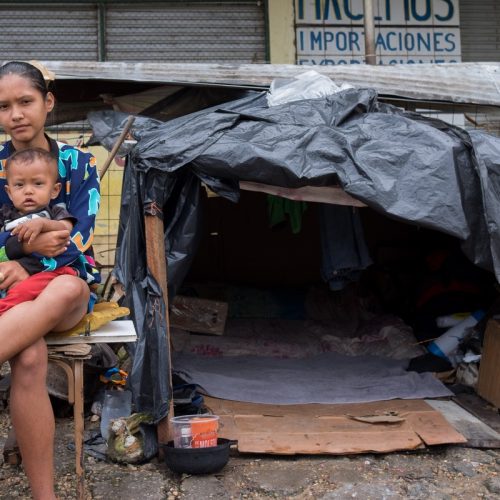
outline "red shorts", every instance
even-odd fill
[[[77,271],[74,269],[68,266],[59,268],[54,271],[48,271],[40,272],[30,276],[21,282],[9,289],[5,298],[0,299],[0,315],[4,313],[11,308],[23,302],[34,300],[46,287],[55,277],[62,275],[70,275],[77,276]]]

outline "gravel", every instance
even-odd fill
[[[242,455],[233,450],[228,464],[220,473],[200,476],[177,475],[156,458],[144,464],[134,466],[111,463],[86,455],[85,460],[86,482],[86,499],[154,500],[245,499],[285,498],[290,499],[319,499],[324,500],[354,498],[366,500],[407,498],[427,500],[498,498],[500,494],[500,449],[477,449],[455,446],[429,448],[413,452],[394,453],[383,455],[327,456],[323,455],[305,456]],[[76,498],[74,453],[71,448],[73,436],[73,418],[58,418],[56,422],[56,492],[60,500]],[[5,464],[0,455],[0,499],[30,499],[30,491],[22,467]],[[0,406],[0,445],[2,449],[10,427],[9,412]],[[88,434],[98,429],[99,423],[86,419],[86,430]]]

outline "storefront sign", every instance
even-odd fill
[[[373,0],[375,16],[377,61],[379,64],[460,62],[461,56],[458,0]],[[296,43],[298,64],[328,65],[337,64],[354,64],[364,62],[364,35],[363,0],[296,0],[295,10],[296,16]]]

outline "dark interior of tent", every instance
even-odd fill
[[[300,231],[295,235],[288,219],[271,226],[266,194],[242,191],[239,203],[233,203],[221,197],[203,197],[203,235],[190,270],[180,294],[199,294],[209,299],[224,300],[223,284],[273,291],[278,295],[282,294],[284,319],[304,319],[305,310],[299,306],[309,289],[315,288],[334,303],[349,300],[360,301],[375,312],[392,313],[398,315],[414,328],[419,341],[425,341],[435,337],[438,330],[428,323],[437,316],[491,307],[496,294],[496,281],[493,274],[476,266],[462,254],[459,240],[442,233],[390,218],[367,207],[354,209],[360,212],[364,233],[373,264],[361,273],[358,280],[348,283],[342,290],[331,291],[321,277],[321,250],[317,203],[307,202],[302,217]],[[346,309],[346,315],[355,314],[355,309]],[[196,293],[197,284],[201,291]]]
[[[448,371],[451,367],[434,356],[430,360],[424,347],[447,330],[436,325],[436,318],[457,313],[466,313],[480,309],[487,310],[495,303],[496,281],[493,274],[476,266],[463,255],[459,240],[442,233],[390,218],[369,208],[347,208],[359,212],[367,246],[373,263],[332,290],[322,277],[322,251],[318,202],[292,202],[301,204],[299,220],[293,223],[287,215],[274,222],[270,212],[269,194],[242,191],[239,203],[233,203],[221,197],[202,195],[203,228],[202,237],[190,270],[178,295],[229,303],[224,334],[218,337],[200,332],[191,332],[189,343],[175,341],[180,332],[173,328],[174,350],[180,345],[192,353],[210,356],[257,354],[264,356],[289,357],[295,358],[337,349],[349,339],[357,339],[357,347],[365,341],[375,355],[384,340],[374,341],[380,328],[394,321],[395,326],[401,321],[411,328],[412,335],[402,338],[397,353],[390,353],[390,342],[378,354],[385,357],[414,358],[409,367],[418,371]],[[233,334],[233,325],[257,322],[247,332],[252,338],[241,339],[237,349],[223,342]],[[480,352],[481,335],[470,340],[462,347]],[[319,336],[320,345],[317,350],[304,348],[311,334]],[[349,351],[350,355],[371,352],[362,347],[359,351]],[[302,331],[304,343],[297,340]],[[237,336],[244,335],[237,326]],[[258,336],[260,345],[253,345]],[[283,347],[289,341],[293,347]]]

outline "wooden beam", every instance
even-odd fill
[[[364,203],[345,192],[341,187],[333,186],[327,186],[323,187],[315,186],[306,186],[299,188],[289,188],[278,186],[274,186],[260,183],[245,181],[239,181],[240,189],[249,191],[260,192],[278,196],[289,199],[299,201],[318,202],[338,205],[358,207],[367,207]]]
[[[169,308],[167,280],[167,269],[164,239],[164,227],[161,210],[153,205],[150,214],[145,214],[146,255],[148,268],[151,273],[161,288],[163,298],[165,305],[166,339],[168,348],[169,372],[165,374],[168,378],[168,382],[171,396],[168,416],[162,419],[158,424],[157,431],[159,443],[166,443],[173,440],[173,436],[172,427],[168,418],[174,415],[174,410],[172,388],[171,363],[170,350],[171,343],[170,336]]]

